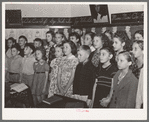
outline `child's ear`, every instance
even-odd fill
[[[122,44],[123,48],[125,46],[125,42],[123,42]]]
[[[114,54],[110,54],[109,59],[112,59],[113,55]]]

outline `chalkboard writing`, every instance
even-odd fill
[[[144,18],[144,12],[131,12],[129,13],[112,14],[111,17],[111,23],[133,23],[131,22],[135,23],[139,23],[143,22]]]
[[[31,18],[33,17],[29,18],[23,18],[22,21],[23,25],[44,25],[42,26],[47,25],[52,26],[57,25],[55,26],[62,25],[68,26],[75,25],[86,24],[93,23],[92,18],[91,16],[84,16],[86,17],[82,17],[66,18]]]
[[[88,17],[76,17],[72,18],[72,25],[81,25],[84,24],[82,25],[87,24],[92,24],[93,22],[93,20],[91,16],[86,16]]]
[[[24,18],[22,19],[23,25],[53,25],[51,26],[56,25],[71,25],[72,23],[71,18]]]

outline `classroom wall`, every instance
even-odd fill
[[[80,4],[62,4],[64,5],[56,4],[16,4],[6,4],[5,8],[6,10],[13,9],[21,9],[22,13],[22,17],[74,17],[85,16],[89,16],[91,15],[89,5],[87,4],[82,4],[78,3]],[[45,33],[50,29],[46,28],[40,28],[36,29],[31,28],[17,29],[13,28],[11,29],[6,29],[5,38],[8,39],[9,37],[13,37],[17,40],[20,35],[24,35],[28,38],[29,42],[33,42],[34,39],[38,37],[44,39],[46,38]],[[109,15],[111,16],[111,14],[116,13],[132,12],[139,11],[143,11],[144,9],[143,4],[141,4],[141,1],[139,4],[135,4],[133,1],[132,3],[126,4],[127,3],[119,4],[108,4]],[[143,25],[134,25],[136,26],[131,26],[131,30],[132,34],[137,30],[143,29]],[[125,30],[125,26],[118,26],[118,30]],[[101,33],[101,28],[99,27],[95,29],[97,33]],[[113,28],[111,27],[107,27],[107,30],[111,30]],[[88,33],[91,29],[92,28],[87,28]],[[63,29],[60,30],[63,31]],[[70,29],[69,30],[70,32]]]
[[[9,39],[7,38],[12,37],[18,42],[18,40],[19,36],[23,35],[27,37],[29,43],[30,42],[34,42],[32,41],[36,38],[46,39],[46,33],[49,29],[48,28],[36,29],[29,29],[25,28],[27,29],[5,29],[5,39]],[[131,27],[130,25],[130,30],[132,37],[133,35],[135,32],[135,31],[139,30],[143,30],[144,29],[143,25],[132,25]],[[120,31],[125,31],[126,26],[117,26],[117,30]],[[96,33],[101,33],[102,27],[96,27]],[[89,32],[91,32],[91,27],[87,27],[89,28],[86,28],[86,33]],[[106,27],[106,30],[110,30],[112,33],[113,29],[112,27],[111,27]],[[69,28],[68,30],[69,34],[71,32],[71,28]],[[59,29],[59,31],[63,32],[65,30],[63,29]],[[55,31],[55,29],[53,28],[50,30]]]

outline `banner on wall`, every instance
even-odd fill
[[[43,26],[49,25],[47,26],[64,26],[79,25],[92,24],[93,22],[93,20],[91,16],[84,16],[80,17],[66,18],[44,18],[46,17],[42,18],[31,18],[33,17],[27,18],[22,18],[22,22],[24,26],[32,26],[36,25]]]
[[[143,23],[144,19],[144,12],[143,11],[141,12],[133,12],[125,13],[115,14],[111,14],[111,23]]]
[[[36,25],[39,26],[37,25],[42,26],[47,26],[45,25],[54,26],[69,26],[73,23],[72,22],[71,18],[47,18],[45,17],[41,18],[37,18],[30,17],[26,18],[22,18],[23,27],[24,26],[32,26]]]

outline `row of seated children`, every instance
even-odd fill
[[[128,42],[129,40],[124,32],[117,32],[113,37],[113,43],[107,40],[106,36],[97,34],[93,38],[93,44],[87,46],[83,45],[78,48],[78,54],[77,51],[77,47],[75,43],[71,41],[69,41],[62,43],[57,39],[57,43],[54,47],[55,52],[54,53],[55,57],[50,64],[51,69],[49,80],[50,78],[50,86],[48,83],[49,64],[46,61],[46,50],[40,46],[36,48],[30,44],[26,44],[24,50],[24,55],[23,59],[20,55],[20,46],[14,45],[11,49],[12,58],[6,60],[8,65],[8,69],[9,81],[15,81],[24,82],[31,87],[35,105],[39,102],[41,102],[48,90],[48,98],[54,94],[59,94],[71,97],[78,97],[80,100],[83,96],[84,99],[90,107],[96,107],[107,106],[111,100],[111,95],[115,93],[117,95],[117,88],[114,84],[116,81],[110,82],[118,68],[120,70],[118,76],[119,78],[115,75],[118,80],[123,84],[123,80],[128,74],[128,78],[133,77],[134,83],[129,83],[129,88],[133,87],[132,95],[128,97],[128,93],[125,93],[126,89],[120,94],[126,94],[121,96],[125,96],[121,101],[125,101],[121,106],[120,102],[116,102],[114,107],[123,107],[121,108],[130,107],[135,107],[136,103],[134,102],[136,98],[137,82],[137,77],[139,80],[140,71],[143,66],[143,41],[139,40],[134,41],[132,47],[132,52],[136,58],[137,66],[133,72],[136,77],[130,76],[133,75],[129,69],[130,65],[134,64],[133,55],[129,52],[131,48]],[[121,59],[125,60],[126,65],[122,64],[128,67],[119,66],[118,62],[123,60]],[[127,101],[125,97],[133,98]],[[111,51],[112,46],[113,46],[115,53]],[[98,85],[107,88],[98,88]],[[118,95],[114,98],[120,100]],[[96,81],[100,81],[100,75],[102,82],[94,82]],[[96,49],[93,51],[91,47],[92,46]],[[123,68],[128,70],[123,72]],[[102,79],[102,75],[104,75],[104,79]],[[107,98],[103,99],[101,98],[107,97]],[[130,103],[132,105],[126,105]],[[84,44],[87,39],[85,39]],[[105,58],[106,53],[107,57]]]

